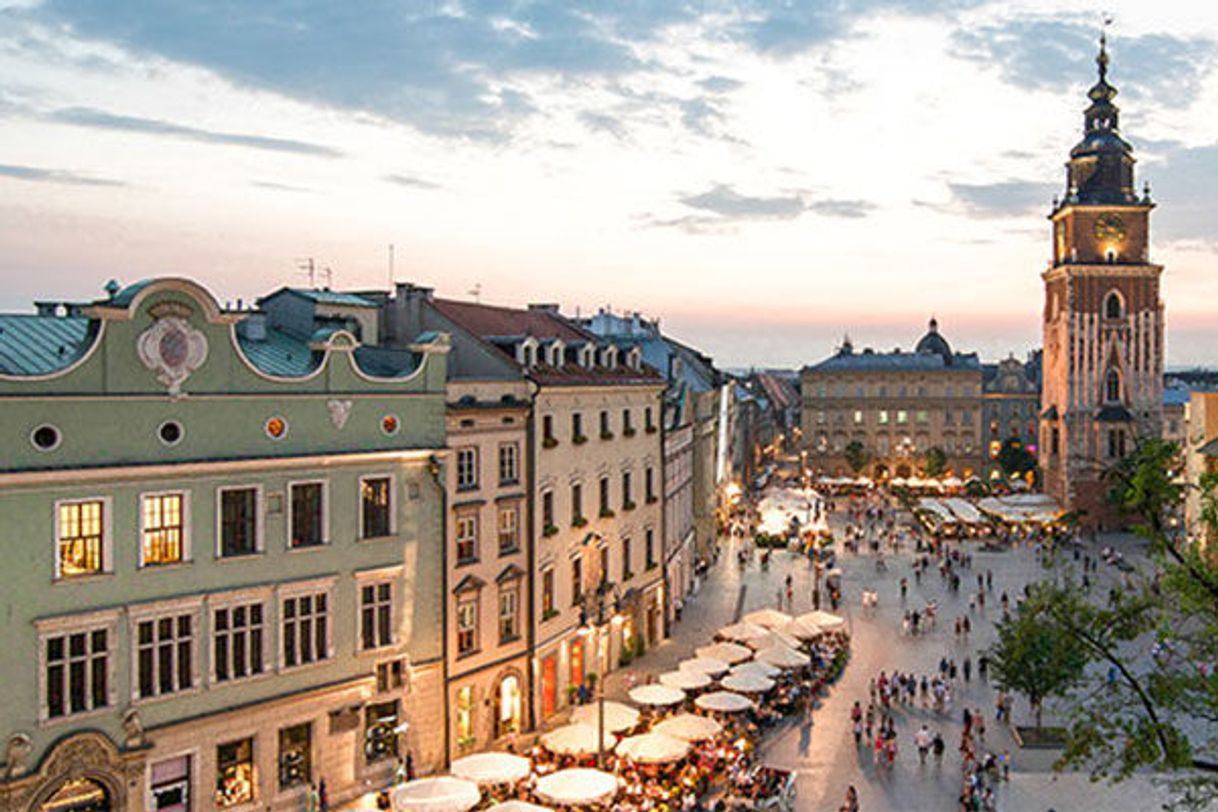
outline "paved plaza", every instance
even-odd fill
[[[870,553],[846,554],[838,541],[838,564],[844,571],[844,603],[840,611],[848,620],[852,635],[852,656],[842,679],[826,695],[815,712],[811,728],[792,723],[770,737],[761,751],[766,762],[797,771],[799,810],[837,810],[849,784],[858,788],[862,810],[955,810],[962,780],[959,752],[963,707],[982,708],[987,723],[986,746],[994,752],[1012,752],[1011,780],[999,790],[999,808],[1007,812],[1098,809],[1137,812],[1159,808],[1160,794],[1146,781],[1130,781],[1115,787],[1091,783],[1085,775],[1052,773],[1053,751],[1020,750],[1007,729],[993,722],[995,691],[980,682],[975,670],[977,653],[994,640],[992,621],[1001,615],[999,597],[1005,589],[1013,601],[1026,583],[1040,579],[1048,572],[1037,560],[1032,546],[1024,546],[1001,552],[984,552],[976,542],[963,542],[974,553],[972,570],[963,569],[960,594],[952,595],[934,568],[917,584],[911,570],[912,553],[907,547],[897,556],[887,554],[888,572],[878,572]],[[813,570],[806,559],[786,552],[775,553],[768,571],[761,571],[756,559],[742,572],[736,561],[736,541],[725,540],[720,560],[684,612],[671,640],[651,651],[631,668],[614,673],[607,683],[607,694],[621,699],[629,683],[672,668],[697,645],[705,644],[719,628],[751,610],[777,605],[777,592],[789,572],[794,577],[795,613],[809,611]],[[945,713],[919,707],[893,710],[900,749],[894,769],[874,769],[869,749],[857,751],[851,734],[850,707],[856,699],[866,708],[869,679],[883,670],[932,675],[943,655],[961,663],[966,655],[974,659],[973,681],[960,683]],[[972,632],[966,642],[954,639],[954,618],[969,613],[968,595],[976,590],[976,573],[993,572],[993,589],[984,608],[971,612]],[[904,608],[922,608],[929,599],[939,602],[939,618],[935,630],[912,638],[901,634],[901,619]],[[940,768],[930,759],[921,767],[912,737],[923,721],[943,735],[948,747]],[[860,595],[865,588],[879,593],[878,608],[861,608]],[[1031,719],[1026,701],[1017,697],[1013,715],[1019,724]],[[904,606],[899,596],[899,579],[907,576],[910,590]],[[1130,550],[1137,542],[1125,538],[1104,540]],[[843,516],[830,517],[837,537],[842,538]],[[1101,564],[1100,586],[1117,572]],[[1074,566],[1068,556],[1061,566]]]

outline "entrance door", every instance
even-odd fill
[[[658,637],[657,628],[658,611],[654,604],[650,604],[647,609],[646,626],[646,637],[647,641],[650,646],[656,646]]]
[[[570,651],[570,685],[577,687],[584,682],[585,667],[584,658],[584,640],[575,640],[571,642]]]
[[[81,777],[68,780],[48,799],[40,805],[40,812],[111,812],[112,808],[111,800],[105,787],[90,779]]]
[[[543,719],[548,718],[554,714],[557,708],[557,656],[552,654],[542,659],[542,682],[541,713]]]
[[[151,769],[152,812],[190,812],[191,805],[190,790],[190,755],[186,755],[152,764]]]
[[[498,738],[519,731],[520,727],[521,706],[519,680],[515,675],[505,676],[500,682],[497,691],[497,708],[495,737]]]

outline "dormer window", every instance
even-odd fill
[[[538,344],[535,338],[529,337],[519,343],[517,347],[517,362],[527,369],[530,369],[536,366],[538,358]]]
[[[562,341],[555,340],[548,349],[547,356],[547,364],[554,367],[561,367],[564,363],[564,356],[565,346]]]
[[[579,362],[582,367],[589,369],[594,366],[595,351],[592,346],[586,346],[581,348]]]
[[[618,351],[617,347],[612,345],[603,348],[601,352],[601,365],[607,368],[612,368],[617,366],[618,356]]]
[[[634,347],[627,353],[627,365],[632,369],[637,371],[641,370],[641,351],[638,347]]]

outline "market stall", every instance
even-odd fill
[[[450,776],[439,776],[418,779],[400,785],[393,791],[392,798],[394,809],[400,812],[467,812],[481,801],[481,792],[477,784],[471,781]]]

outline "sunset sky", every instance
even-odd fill
[[[668,331],[714,356],[721,365],[796,365],[824,358],[847,331],[858,346],[911,346],[933,313],[955,347],[995,359],[1039,344],[1040,278],[1051,249],[1046,215],[1053,195],[1063,193],[1066,152],[1080,138],[1086,89],[1094,82],[1098,6],[1069,0],[839,0],[835,2],[680,0],[493,2],[489,0],[184,2],[0,0],[0,309],[25,310],[35,298],[94,299],[106,281],[178,274],[198,278],[224,300],[249,299],[284,284],[306,284],[297,261],[312,256],[345,290],[386,286],[389,244],[395,245],[395,278],[435,286],[441,295],[511,304],[552,300],[572,314],[606,306],[659,317]],[[1122,124],[1156,200],[1152,259],[1164,264],[1170,364],[1218,363],[1218,3],[1104,0],[1112,15],[1110,78],[1119,90]]]

